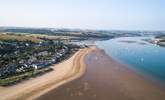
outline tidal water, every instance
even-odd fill
[[[113,59],[109,58],[109,56],[102,52],[93,52],[86,56],[86,58],[85,61],[87,65],[87,67],[86,71],[82,77],[66,84],[56,89],[54,89],[38,98],[37,100],[133,100],[131,96],[126,94],[128,93],[124,91],[121,85],[124,81],[130,72],[119,64],[114,61]],[[124,74],[124,78],[121,79],[121,74],[123,77],[123,73]],[[124,69],[124,73],[123,72]]]
[[[86,71],[83,76],[56,89],[54,89],[43,95],[36,100],[162,100],[162,98],[165,98],[165,93],[159,85],[153,83],[147,79],[135,73],[136,72],[129,69],[135,70],[139,72],[144,73],[153,77],[156,77],[164,80],[165,64],[164,60],[165,58],[164,48],[148,43],[142,40],[145,37],[141,38],[136,37],[136,38],[130,37],[132,38],[121,38],[113,39],[105,41],[96,42],[96,45],[105,50],[95,51],[87,55],[85,61],[86,65]],[[122,64],[122,63],[129,64],[129,66]],[[118,63],[116,60],[120,61],[121,63]]]
[[[151,78],[157,79],[164,82],[165,80],[165,47],[161,47],[157,45],[149,43],[146,41],[143,40],[145,39],[149,39],[154,37],[121,37],[123,38],[118,38],[105,41],[102,41],[96,42],[96,45],[100,48],[104,49],[106,53],[115,59],[123,63],[128,64],[130,68],[134,70]]]

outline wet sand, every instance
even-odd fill
[[[82,77],[55,89],[52,90],[38,98],[38,100],[164,100],[165,98],[165,89],[145,78],[135,72],[131,70],[125,65],[119,63],[114,60],[110,57],[106,55],[104,51],[97,49],[91,53],[86,57],[86,61],[87,67],[85,74]]]
[[[80,50],[67,60],[59,64],[52,66],[52,67],[54,70],[41,76],[34,78],[29,79],[31,80],[27,80],[13,86],[5,87],[0,87],[0,100],[30,100],[34,99],[39,96],[44,94],[51,90],[56,88],[62,85],[78,78],[85,72],[85,65],[84,60],[86,55],[92,51],[96,47],[91,47],[89,48],[85,48]]]

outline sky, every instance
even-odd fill
[[[70,28],[91,29],[95,29],[118,30],[165,30],[165,0],[0,0],[0,26],[7,26],[30,27],[39,27],[62,28]]]

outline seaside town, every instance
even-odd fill
[[[108,52],[106,47],[110,47],[113,53],[113,47],[114,49],[114,53],[119,52],[121,56],[125,57],[129,57],[132,53],[137,52],[141,47],[150,46],[150,48],[153,48],[154,52],[164,52],[163,50],[157,51],[154,46],[159,49],[164,49],[165,32],[153,31],[122,31],[90,30],[68,29],[61,29],[29,28],[6,27],[0,27],[0,91],[0,95],[6,95],[0,98],[3,100],[22,99],[25,97],[29,99],[30,98],[37,98],[42,100],[46,100],[48,95],[50,97],[64,98],[63,94],[64,95],[71,100],[73,95],[73,97],[80,97],[85,98],[90,94],[92,90],[90,90],[91,86],[89,85],[94,84],[86,80],[79,84],[74,81],[70,83],[69,82],[75,80],[81,81],[81,77],[87,77],[82,75],[84,74],[92,80],[99,74],[96,73],[101,73],[98,81],[111,82],[115,84],[116,80],[123,84],[128,77],[127,83],[132,84],[137,83],[138,88],[143,90],[144,88],[149,94],[153,94],[154,89],[150,87],[156,87],[151,84],[146,84],[143,78],[141,82],[142,86],[138,84],[141,79],[135,75],[129,73],[124,65],[119,63],[109,56]],[[146,60],[145,56],[143,54],[137,55],[135,63],[143,64]],[[69,84],[60,88],[58,92],[52,90],[53,95],[49,94],[52,86],[58,87],[57,83],[62,85],[68,82]],[[161,96],[154,96],[154,98],[160,97],[160,98],[164,97],[163,91],[159,90],[155,92],[162,92]],[[105,76],[112,76],[109,78],[114,78],[114,80],[104,80]],[[96,89],[103,90],[99,87],[101,83],[94,83],[98,86]],[[139,95],[144,94],[145,91],[139,94],[135,90],[135,94]],[[90,98],[90,97],[94,98],[97,96],[93,93],[92,96],[86,98]],[[85,59],[91,67],[86,66]],[[15,96],[15,88],[19,90]],[[6,94],[7,91],[13,92],[10,94]],[[84,70],[88,70],[89,73],[85,73]],[[65,95],[70,92],[72,96],[68,95]],[[112,91],[108,89],[113,95],[113,89]],[[113,44],[113,43],[116,43],[115,48]],[[104,98],[104,94],[100,97]],[[124,56],[125,53],[129,56]],[[117,47],[122,49],[116,49],[116,47]],[[116,70],[116,68],[117,68],[122,70]],[[117,85],[113,87],[120,87]],[[59,100],[66,100],[65,98]],[[130,51],[133,46],[132,52]],[[145,51],[152,53],[151,51]],[[160,61],[163,59],[157,59]],[[93,70],[97,72],[93,73]],[[89,75],[91,72],[93,75]],[[134,76],[132,78],[128,76]],[[108,98],[109,95],[105,95]],[[105,70],[105,65],[107,67]],[[37,91],[35,93],[32,91]],[[61,90],[61,94],[57,95],[59,94]],[[141,58],[139,61],[139,57]],[[154,61],[152,64],[154,65]],[[123,46],[119,45],[122,44]],[[164,57],[163,55],[160,56]],[[146,86],[151,85],[148,87]],[[125,86],[121,85],[123,87]]]
[[[165,10],[165,0],[0,0],[0,81],[0,100],[165,100]]]
[[[13,84],[19,82],[24,79],[25,79],[51,71],[51,65],[56,64],[61,61],[67,58],[74,52],[80,48],[78,45],[68,44],[70,43],[65,43],[59,40],[53,40],[45,39],[39,42],[35,42],[28,40],[21,41],[17,40],[10,40],[12,39],[6,40],[2,40],[1,38],[0,45],[0,85],[4,86]],[[21,36],[13,35],[19,37]]]

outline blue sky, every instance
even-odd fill
[[[0,0],[0,26],[14,26],[37,27],[41,27],[64,28],[71,28],[92,29],[105,29],[112,30],[110,29],[132,30],[165,30],[165,0]]]

